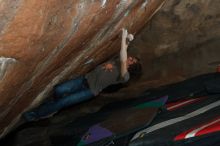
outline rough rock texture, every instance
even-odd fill
[[[35,100],[34,104],[37,103],[48,95],[51,90],[52,86],[61,81],[84,73],[112,55],[118,51],[120,42],[119,29],[123,26],[129,27],[131,32],[137,32],[148,20],[163,1],[135,1],[122,1],[117,0],[113,1],[84,0],[80,1],[41,1],[33,0],[29,1],[19,0],[0,0],[0,101],[0,127],[7,132],[7,127],[12,126],[19,114],[24,110]],[[74,107],[68,111],[63,111],[48,122],[47,120],[39,123],[34,126],[30,124],[27,129],[22,129],[17,135],[15,141],[16,145],[30,145],[34,143],[40,145],[50,145],[49,136],[61,132],[60,125],[73,121],[76,116],[85,113],[95,111],[101,106],[113,100],[117,100],[120,96],[123,98],[129,98],[148,88],[179,81],[199,74],[216,71],[216,67],[220,64],[220,10],[220,4],[218,0],[167,0],[163,7],[136,37],[135,42],[131,44],[130,51],[141,58],[144,69],[144,73],[141,79],[127,88],[113,94],[103,94],[100,96],[112,98],[98,98],[90,102]]]
[[[134,92],[134,88],[139,89],[176,82],[196,75],[211,72],[215,72],[217,67],[220,63],[220,10],[220,2],[217,0],[168,0],[162,8],[151,20],[136,38],[131,47],[132,50],[138,50],[144,67],[144,74],[140,82],[136,83],[139,85],[132,86],[123,93],[130,91]]]
[[[126,10],[127,5],[122,5],[122,10],[116,9],[116,5],[120,1],[105,1],[93,3],[84,3],[80,9],[78,0],[72,8],[71,1],[66,1],[59,4],[51,1],[38,3],[34,0],[25,3],[33,3],[28,5],[21,1],[0,1],[5,7],[0,6],[0,11],[10,11],[10,16],[7,12],[7,19],[0,14],[1,20],[0,31],[5,27],[5,32],[1,32],[1,44],[0,53],[6,54],[0,59],[2,69],[7,67],[7,70],[1,70],[0,77],[2,80],[0,85],[1,93],[1,113],[7,109],[10,117],[3,120],[5,116],[1,116],[1,128],[6,127],[18,113],[28,106],[36,97],[43,98],[54,84],[71,76],[81,74],[118,51],[119,40],[118,35],[120,26],[128,26],[132,24],[120,19],[127,15]],[[220,10],[220,5],[219,0],[167,0],[162,9],[155,15],[138,36],[130,48],[130,51],[137,54],[141,58],[144,69],[144,73],[141,79],[137,83],[133,82],[131,86],[114,94],[102,94],[102,96],[111,98],[97,98],[91,101],[61,112],[53,118],[33,124],[27,125],[27,128],[21,128],[13,139],[15,144],[11,143],[7,145],[13,145],[26,146],[35,144],[38,145],[51,145],[48,137],[61,133],[67,133],[61,127],[69,122],[73,121],[77,116],[86,113],[95,111],[103,105],[119,98],[129,98],[132,94],[150,87],[176,82],[198,74],[209,72],[214,72],[220,63]],[[157,1],[158,3],[149,2],[144,12],[139,8],[144,6],[143,0],[141,4],[137,4],[137,8],[132,4],[133,9],[129,8],[130,12],[126,18],[128,20],[132,20],[133,24],[130,30],[134,32],[139,29],[159,5],[163,1]],[[43,11],[44,15],[41,18],[32,13],[28,12],[29,11]],[[22,14],[22,9],[18,12],[18,5],[28,9]],[[40,20],[45,23],[43,27],[38,21]],[[16,50],[8,45],[16,45]],[[39,6],[35,10],[31,5]],[[67,8],[70,14],[65,16]],[[8,46],[6,50],[1,48],[4,43],[4,48]],[[42,29],[40,35],[38,26]],[[18,22],[12,26],[13,21]],[[115,19],[110,19],[114,14]],[[9,113],[12,108],[14,113]],[[17,47],[16,42],[21,44]],[[88,12],[82,10],[87,8]],[[90,18],[91,14],[96,15]],[[76,14],[76,9],[80,11]],[[7,138],[11,142],[12,138]],[[107,9],[108,15],[105,14]],[[21,20],[21,16],[25,17]],[[85,44],[81,43],[85,40]],[[23,46],[28,45],[29,48]],[[3,39],[7,36],[8,39]],[[13,18],[14,13],[16,17]]]
[[[37,104],[49,94],[54,85],[62,81],[84,73],[91,69],[101,62],[118,52],[120,47],[120,29],[125,26],[130,32],[135,33],[140,30],[156,11],[158,10],[165,0],[74,0],[63,0],[59,1],[51,0],[0,0],[0,91],[0,135],[5,135],[17,121],[20,114],[29,107]]]

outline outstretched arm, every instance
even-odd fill
[[[130,41],[133,40],[133,35],[130,34],[130,36],[129,35],[126,29],[123,28],[122,31],[122,36],[121,47],[120,54],[121,70],[121,77],[125,77],[125,74],[128,72],[127,67],[127,51],[128,45],[126,41],[127,39],[127,37]],[[132,37],[130,38],[128,37]]]
[[[121,46],[120,55],[121,69],[121,77],[124,77],[127,72],[127,49],[128,45],[126,43],[126,39],[128,34],[127,30],[123,28],[122,31],[122,37]]]

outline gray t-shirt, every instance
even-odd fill
[[[118,61],[108,61],[110,62],[106,62],[106,63],[110,63],[114,66],[113,67],[112,71],[107,70],[103,69],[104,64],[102,64],[98,66],[93,70],[90,72],[85,75],[87,76],[85,76],[88,82],[90,88],[94,95],[96,95],[102,91],[102,90],[110,85],[121,83],[124,83],[128,81],[130,77],[128,71],[123,78],[121,77],[120,70],[120,62]]]

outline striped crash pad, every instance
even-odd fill
[[[182,145],[191,146],[218,146],[215,144],[220,144],[220,95],[213,95],[213,96],[191,99],[183,100],[172,103],[166,104],[167,111],[160,113],[150,125],[146,128],[136,133],[131,140],[129,146],[173,146],[184,146]]]

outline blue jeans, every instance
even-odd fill
[[[53,100],[48,101],[39,106],[31,111],[25,113],[24,116],[27,121],[34,121],[52,114],[55,113],[61,109],[81,102],[92,98],[94,96],[90,89],[88,87],[85,77],[80,76],[80,77],[65,82],[61,84],[59,84],[54,88],[54,92],[57,98]]]

